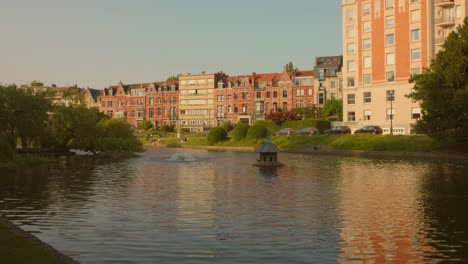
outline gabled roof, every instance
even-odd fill
[[[272,81],[274,78],[279,81],[282,74],[283,73],[258,73],[256,74],[255,75],[255,81],[259,82]]]
[[[274,144],[269,141],[257,149],[256,153],[276,153],[281,151],[274,145]]]

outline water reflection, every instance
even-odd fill
[[[154,149],[146,152],[142,157],[119,162],[105,163],[87,157],[64,159],[56,164],[32,170],[3,173],[0,179],[0,212],[82,263],[210,263],[272,263],[401,262],[468,261],[468,217],[462,206],[468,202],[468,186],[465,174],[466,164],[462,162],[415,161],[280,154],[279,159],[286,167],[267,169],[251,166],[257,156],[253,153],[239,153],[173,149]]]

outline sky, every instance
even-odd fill
[[[172,75],[203,72],[212,73],[222,71],[231,76],[253,73],[281,72],[284,65],[291,61],[301,70],[312,70],[316,56],[342,55],[341,8],[339,0],[230,0],[32,0],[0,0],[0,84],[25,84],[37,79],[47,85],[55,84],[59,86],[72,85],[101,89],[119,83],[134,83],[163,81]]]

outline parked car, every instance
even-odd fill
[[[317,128],[313,127],[308,127],[306,128],[301,128],[296,130],[295,133],[297,135],[307,135],[312,136],[310,135],[315,135],[319,134],[319,132]]]
[[[291,128],[285,128],[281,129],[274,134],[277,136],[290,136],[294,134],[294,130]]]
[[[355,131],[354,134],[382,134],[383,132],[382,128],[378,126],[365,126]]]
[[[324,131],[324,134],[330,135],[347,134],[351,134],[351,129],[347,126],[336,126]]]

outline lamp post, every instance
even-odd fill
[[[391,94],[391,98],[390,103],[391,103],[390,120],[390,135],[393,135],[393,105],[394,95],[394,91],[391,91],[390,94]]]

